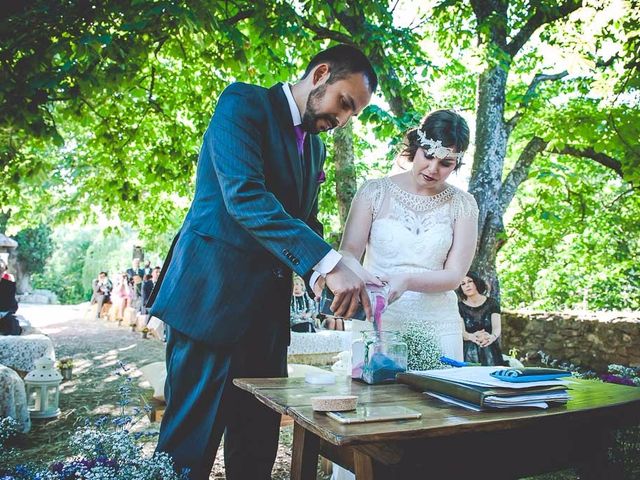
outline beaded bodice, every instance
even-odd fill
[[[414,272],[440,270],[444,267],[453,239],[454,226],[457,219],[463,216],[473,216],[477,218],[478,211],[475,201],[471,195],[449,184],[440,194],[432,196],[419,195],[405,191],[389,177],[367,181],[359,190],[354,201],[364,201],[368,203],[372,217],[372,225],[366,251],[365,266],[376,274],[390,274],[398,272]]]

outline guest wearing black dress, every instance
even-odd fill
[[[500,307],[494,299],[484,295],[487,290],[487,285],[476,273],[468,272],[457,291],[461,299],[458,304],[460,314],[466,327],[463,335],[464,361],[472,363],[478,363],[482,365],[504,365],[499,340],[501,329]]]
[[[0,335],[20,335],[22,331],[22,327],[20,327],[19,322],[15,314],[18,308],[18,304],[16,298],[16,284],[12,275],[8,273],[7,264],[0,258]]]

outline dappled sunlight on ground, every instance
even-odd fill
[[[142,381],[140,367],[150,363],[164,360],[164,343],[154,340],[142,340],[140,334],[122,326],[102,320],[95,320],[86,315],[88,304],[78,306],[36,305],[20,304],[19,313],[29,320],[31,324],[50,336],[54,344],[57,359],[68,357],[73,359],[73,375],[71,380],[63,381],[60,388],[60,402],[61,414],[57,419],[45,421],[34,421],[32,430],[21,440],[22,460],[49,462],[67,455],[67,443],[72,433],[88,418],[96,419],[104,415],[115,416],[121,412],[119,388],[124,378],[116,373],[124,363],[127,377],[133,378],[129,385],[131,389],[129,410],[143,407],[147,400],[151,398],[152,390]],[[159,425],[151,423],[146,416],[134,426],[135,430],[159,429]],[[151,452],[155,446],[155,439],[143,447]]]

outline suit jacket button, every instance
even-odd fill
[[[294,265],[298,265],[300,263],[298,259],[296,258],[295,257],[292,261],[292,262]]]

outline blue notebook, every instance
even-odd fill
[[[523,368],[512,368],[502,369],[491,372],[491,376],[497,379],[508,382],[517,383],[533,382],[559,379],[565,377],[570,377],[572,374],[568,371],[559,369],[536,367],[527,367]]]

